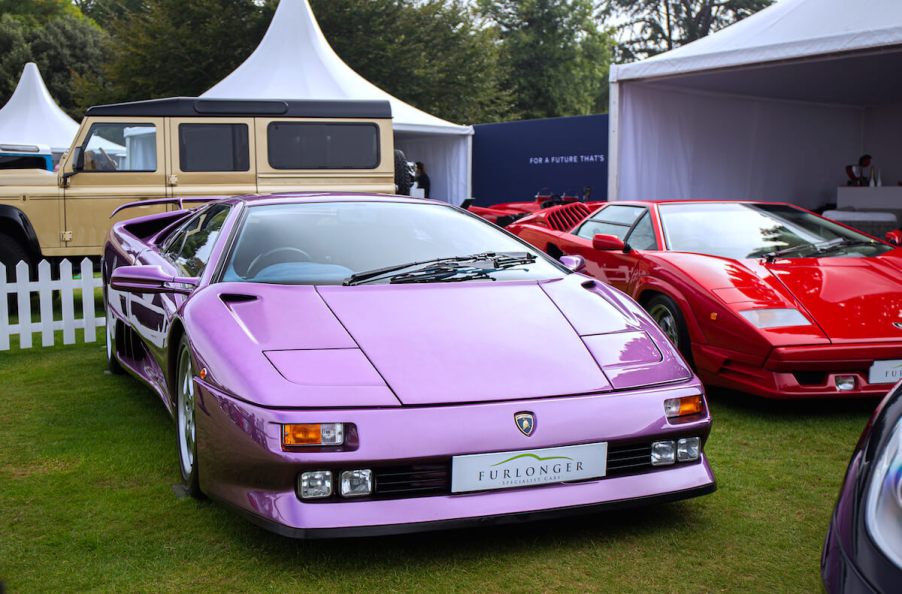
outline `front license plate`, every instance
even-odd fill
[[[895,383],[902,378],[902,360],[885,360],[883,361],[875,361],[872,365],[869,372],[869,384]]]
[[[532,486],[604,477],[606,472],[607,443],[589,444],[540,449],[458,456],[452,458],[452,492],[457,493]]]

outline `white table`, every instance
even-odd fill
[[[891,211],[902,210],[902,186],[860,187],[844,186],[837,189],[837,208],[841,210],[849,209],[862,210],[886,210]]]

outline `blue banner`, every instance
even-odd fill
[[[608,115],[592,115],[476,125],[473,143],[472,178],[474,203],[485,206],[495,203],[532,200],[535,194],[544,188],[555,194],[583,195],[588,190],[590,200],[606,200],[608,167]]]

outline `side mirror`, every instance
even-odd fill
[[[110,280],[110,287],[117,291],[141,294],[153,294],[168,293],[189,294],[198,285],[198,279],[189,277],[174,277],[166,274],[160,266],[140,265],[136,266],[125,266],[115,269]]]
[[[578,255],[564,255],[559,258],[559,261],[569,270],[573,272],[582,272],[585,268],[585,261],[583,257]]]
[[[902,230],[894,230],[886,233],[885,240],[890,243],[898,246],[902,246]]]
[[[63,173],[61,179],[61,187],[66,188],[69,186],[69,179],[80,172],[84,170],[84,160],[85,160],[83,148],[80,146],[74,148],[72,154],[73,164],[71,172]]]
[[[595,234],[592,243],[594,249],[604,251],[625,251],[626,246],[622,240],[614,235],[600,234]]]
[[[73,172],[80,172],[84,170],[85,155],[84,152],[83,147],[79,146],[74,148],[73,155]]]

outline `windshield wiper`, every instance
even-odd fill
[[[472,255],[438,258],[401,264],[355,273],[343,281],[343,285],[349,286],[379,279],[392,273],[419,266],[436,265],[444,265],[448,268],[455,268],[458,274],[461,270],[459,266],[453,266],[464,263],[491,262],[491,268],[480,268],[486,273],[504,269],[515,265],[533,263],[536,259],[536,255],[525,252],[486,252]]]
[[[444,263],[426,267],[412,272],[396,274],[388,278],[390,284],[401,284],[435,282],[458,282],[483,279],[496,280],[489,274],[502,269],[467,266],[456,263]]]
[[[845,238],[837,238],[840,240],[838,241],[834,239],[830,245],[826,245],[820,250],[818,255],[824,255],[835,250],[850,247],[867,245],[871,246],[877,244],[878,242],[874,240],[856,240]]]
[[[842,245],[846,241],[852,241],[842,238],[834,239],[816,243],[810,243],[793,246],[774,251],[769,253],[764,256],[767,263],[773,263],[777,258],[807,249],[814,249],[816,253],[821,253],[825,251]]]

